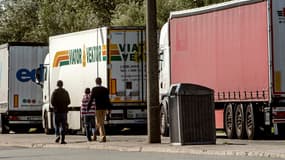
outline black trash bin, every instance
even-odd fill
[[[173,145],[198,144],[215,144],[216,142],[215,116],[214,109],[214,91],[206,87],[201,86],[193,84],[184,83],[180,83],[171,86],[169,93],[169,106],[170,128],[170,140]]]

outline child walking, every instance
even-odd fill
[[[86,136],[88,141],[92,141],[92,134],[93,136],[93,141],[96,141],[96,132],[95,113],[96,109],[95,100],[92,104],[92,105],[88,111],[87,107],[88,109],[88,103],[90,99],[90,88],[86,88],[85,90],[85,94],[83,96],[81,108],[81,117],[83,118],[85,130],[86,130]]]

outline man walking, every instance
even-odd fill
[[[51,98],[51,103],[53,107],[54,111],[55,132],[56,138],[55,142],[58,143],[61,139],[61,144],[66,144],[65,139],[65,134],[67,126],[67,118],[68,106],[70,103],[70,99],[69,94],[63,87],[63,82],[60,80],[57,81],[57,86],[58,88],[53,91]]]
[[[100,138],[99,142],[106,142],[106,137],[105,132],[104,123],[106,112],[106,110],[110,110],[111,104],[109,97],[109,92],[107,88],[102,86],[102,81],[100,77],[96,78],[96,86],[92,88],[91,96],[88,104],[88,108],[89,110],[92,105],[93,100],[95,99],[96,109],[96,114],[95,112],[96,118],[96,123],[98,127],[97,129],[98,129],[100,134]]]

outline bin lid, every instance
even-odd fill
[[[207,87],[195,84],[187,83],[177,83],[179,84],[175,84],[171,85],[169,92],[169,96],[178,95],[176,96],[189,95],[212,95],[214,92],[214,90]]]

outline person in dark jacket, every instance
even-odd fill
[[[61,144],[66,144],[65,139],[65,134],[67,126],[67,118],[68,106],[70,103],[70,99],[69,94],[63,87],[63,82],[60,80],[58,80],[57,83],[58,88],[53,91],[51,98],[51,103],[53,107],[54,112],[54,116],[55,132],[56,138],[55,142],[58,143],[59,143],[60,139],[61,139]]]
[[[98,128],[100,134],[100,138],[99,142],[106,142],[106,137],[104,125],[104,122],[107,110],[110,111],[111,103],[109,97],[109,92],[107,88],[103,86],[102,85],[102,81],[100,77],[96,78],[96,86],[92,88],[91,96],[88,105],[88,110],[92,105],[92,103],[95,98],[96,110],[95,117],[97,126],[97,130]]]

